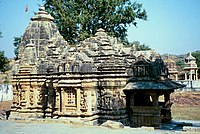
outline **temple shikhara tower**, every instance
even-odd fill
[[[159,127],[160,123],[171,120],[170,104],[170,94],[176,89],[183,86],[168,79],[168,73],[165,65],[161,59],[158,53],[152,50],[148,51],[135,51],[135,47],[124,47],[124,45],[118,42],[116,38],[107,35],[104,29],[101,28],[97,30],[95,35],[83,41],[79,44],[75,46],[70,46],[64,39],[59,32],[54,22],[54,18],[45,11],[44,7],[40,7],[38,12],[31,18],[31,22],[26,29],[19,47],[19,59],[16,63],[13,77],[14,97],[11,113],[11,118],[47,118],[62,119],[75,118],[81,121],[90,122],[93,124],[100,124],[108,120],[121,122],[125,125],[129,125],[133,127],[144,126],[150,126]],[[159,96],[164,95],[165,100],[160,103]]]
[[[164,60],[165,63],[168,70],[170,80],[171,79],[177,81],[178,79],[178,72],[176,63],[173,59],[168,56],[167,59]]]

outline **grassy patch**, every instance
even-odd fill
[[[176,105],[176,104],[172,106],[172,115],[173,119],[189,120],[200,120],[200,107],[198,106],[181,105]]]

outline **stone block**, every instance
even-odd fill
[[[188,126],[184,126],[183,129],[183,131],[190,132],[196,132],[200,133],[200,127],[196,127]]]
[[[121,122],[117,122],[109,120],[105,121],[107,122],[104,122],[101,126],[114,129],[119,129],[124,128],[124,126]]]
[[[143,130],[150,131],[154,131],[154,127],[150,127],[142,126],[141,129]]]

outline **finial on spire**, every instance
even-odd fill
[[[42,4],[39,8],[39,11],[45,11],[45,8]]]
[[[192,52],[189,52],[189,56],[185,59],[189,61],[192,60],[196,60],[196,58],[192,56]]]
[[[107,34],[104,29],[100,28],[100,30],[99,28],[95,34],[95,36],[107,36]]]
[[[43,20],[49,21],[53,21],[54,19],[52,16],[45,11],[45,8],[42,4],[39,8],[39,10],[36,14],[36,15],[31,18],[32,22],[34,20],[40,20],[45,21]]]
[[[191,51],[189,52],[189,56],[192,56]]]

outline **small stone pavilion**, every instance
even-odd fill
[[[53,21],[55,19],[45,11],[44,7],[40,7],[38,12],[32,17],[29,25],[26,29],[19,47],[19,59],[16,63],[13,72],[13,92],[14,98],[10,118],[41,118],[70,119],[75,118],[85,122],[89,122],[93,124],[100,124],[108,120],[121,122],[125,125],[129,125],[134,127],[143,126],[158,126],[163,121],[171,119],[170,108],[167,104],[170,99],[170,94],[175,89],[181,87],[167,79],[167,71],[163,63],[155,51],[135,51],[135,47],[124,47],[124,45],[117,42],[116,38],[110,36],[102,29],[98,29],[95,35],[83,41],[78,45],[74,46],[70,46],[62,37]],[[165,102],[159,102],[157,98],[161,95],[165,95]]]
[[[171,81],[168,77],[168,71],[164,63],[161,59],[157,59],[153,62],[148,60],[141,56],[138,61],[133,64],[132,67],[133,71],[133,75],[128,81],[124,89],[124,91],[126,95],[126,99],[127,109],[129,117],[128,118],[131,126],[135,127],[146,126],[150,126],[159,127],[160,123],[162,122],[166,122],[171,121],[172,117],[171,116],[171,112],[170,108],[172,104],[170,100],[170,94],[175,91],[173,90],[182,87],[182,85],[178,84],[175,82]],[[164,100],[159,100],[159,96],[164,96]]]
[[[197,66],[195,57],[192,56],[192,55],[190,51],[189,55],[185,60],[185,65],[184,69],[185,73],[185,80],[198,80],[198,73],[197,70],[198,72],[198,67]]]

